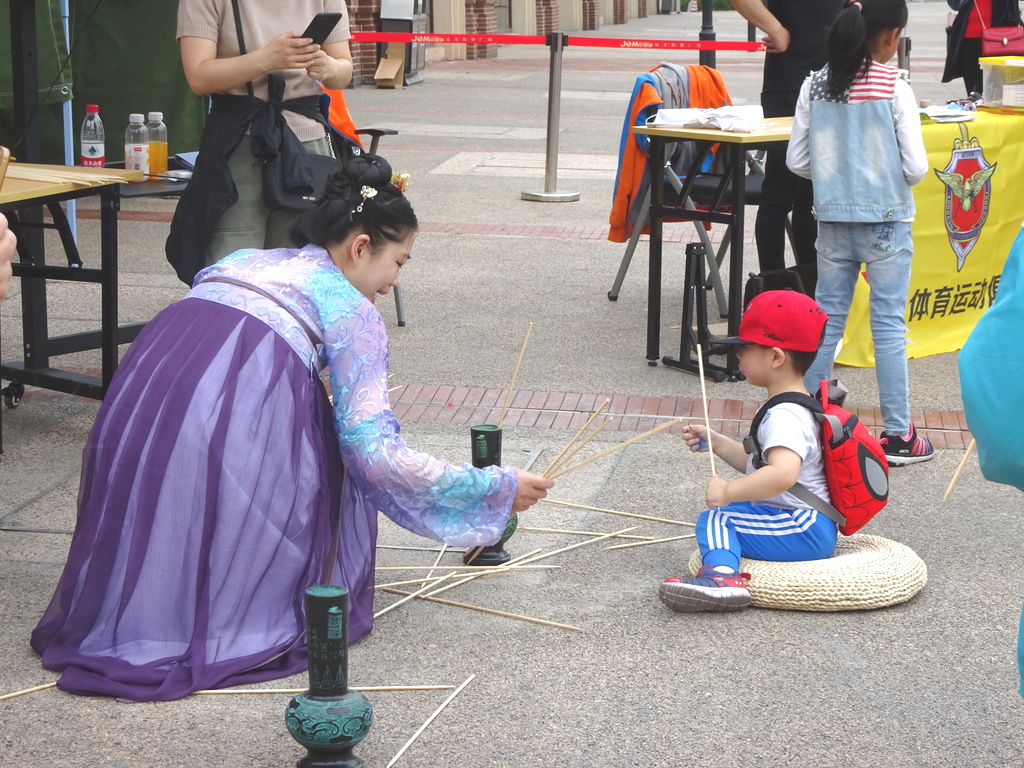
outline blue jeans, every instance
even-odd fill
[[[906,435],[910,427],[909,391],[906,350],[906,308],[913,250],[910,221],[888,223],[819,222],[817,243],[818,280],[814,297],[829,317],[822,345],[804,380],[809,391],[816,391],[821,379],[831,378],[836,348],[843,336],[856,284],[864,263],[870,288],[869,305],[877,384],[884,429],[889,434]]]

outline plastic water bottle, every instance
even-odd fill
[[[83,122],[80,135],[81,147],[81,166],[86,167],[105,167],[104,130],[100,117],[98,105],[91,104],[86,106],[86,116]]]
[[[145,181],[149,171],[149,133],[144,121],[144,115],[140,113],[132,113],[129,117],[129,124],[125,132],[125,170],[139,170],[145,176],[138,181]]]
[[[163,121],[163,114],[159,112],[149,112],[147,117],[148,121],[146,127],[149,133],[149,175],[165,174],[168,169],[168,143],[167,128]]]

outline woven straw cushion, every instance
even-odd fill
[[[878,536],[856,534],[849,537],[840,536],[835,552],[830,558],[822,560],[783,562],[741,559],[740,570],[750,574],[749,587],[752,605],[760,607],[812,611],[833,611],[871,609],[900,603],[908,600],[920,591],[927,581],[927,569],[922,559],[907,546]],[[696,574],[702,563],[699,549],[690,557],[689,568],[692,575]]]

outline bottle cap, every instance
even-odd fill
[[[163,116],[162,112],[148,112],[148,121],[153,122],[163,122]]]
[[[86,113],[98,113],[99,109],[98,105],[94,104],[89,104],[86,108]]]
[[[131,113],[129,116],[129,121],[132,123],[144,123],[144,116],[139,113]]]

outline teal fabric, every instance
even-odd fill
[[[980,319],[971,333],[960,354],[959,367],[963,404],[969,428],[977,443],[978,457],[984,477],[990,481],[1008,484],[1024,490],[1024,433],[1015,422],[1012,405],[1024,401],[1024,358],[1019,345],[1014,343],[1024,323],[1024,230],[1017,235],[1006,260],[994,303]]]

